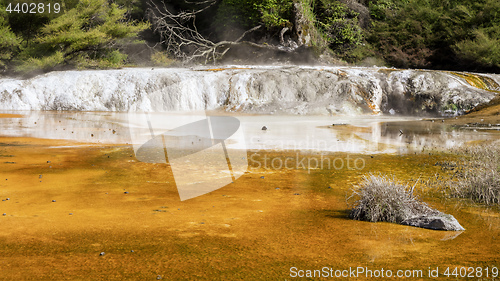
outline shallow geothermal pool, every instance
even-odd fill
[[[357,116],[314,116],[278,115],[243,115],[213,112],[200,112],[198,113],[157,113],[151,114],[153,121],[156,121],[155,131],[160,134],[185,124],[211,116],[232,116],[239,120],[241,133],[230,137],[227,146],[230,149],[273,150],[289,150],[364,153],[404,153],[428,149],[448,149],[477,141],[495,139],[499,138],[500,125],[496,124],[491,127],[478,128],[458,127],[441,123],[441,118],[423,120],[422,118],[377,115]],[[148,135],[149,129],[146,124],[137,124],[136,120],[147,113],[87,112],[29,111],[11,111],[12,114],[19,114],[23,118],[0,118],[0,129],[3,136],[18,137],[27,137],[71,140],[84,143],[121,144],[132,144],[138,135]],[[265,125],[268,130],[261,130]]]
[[[193,140],[191,149],[198,158],[177,158],[175,148],[164,144],[178,135],[168,137],[162,133],[206,119],[206,114],[138,114],[94,112],[15,111],[22,116],[3,115],[0,119],[0,207],[2,231],[0,235],[0,279],[11,280],[153,280],[159,276],[165,280],[289,280],[302,274],[323,274],[312,279],[355,271],[350,279],[364,279],[382,274],[405,275],[411,280],[430,279],[437,272],[442,280],[462,278],[463,274],[486,280],[497,280],[500,263],[500,219],[498,208],[490,208],[464,200],[450,198],[424,184],[429,181],[442,182],[450,171],[435,163],[458,161],[460,156],[447,149],[498,139],[500,135],[495,126],[485,130],[449,126],[440,119],[428,120],[391,116],[358,116],[352,117],[248,115],[233,115],[209,112],[209,120],[218,120],[229,127],[234,119],[216,119],[218,115],[238,118],[241,129],[221,142],[211,141],[219,132],[217,123],[209,123],[210,148],[220,146],[221,151],[208,149],[199,155],[195,142],[209,136],[187,130],[183,136]],[[462,232],[444,232],[386,223],[374,223],[349,220],[346,198],[367,173],[394,175],[396,179],[416,185],[418,194],[433,207],[454,216],[466,230]],[[188,189],[204,182],[216,185],[204,195],[191,196]],[[163,143],[159,150],[166,149],[170,162],[166,162],[165,154],[158,156],[156,145],[143,146],[144,142],[156,138]],[[151,161],[138,161],[137,152],[150,157]]]

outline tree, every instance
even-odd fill
[[[124,21],[125,9],[120,8],[114,3],[109,3],[105,0],[82,0],[73,8],[51,21],[41,29],[40,33],[34,41],[36,44],[27,47],[20,57],[22,61],[16,68],[21,71],[28,72],[38,68],[49,70],[59,65],[70,64],[80,67],[115,67],[125,64],[127,56],[120,51],[121,47],[135,38],[139,32],[147,28],[148,24]]]
[[[0,34],[3,34],[0,37],[0,68],[5,69],[7,62],[11,60],[14,54],[18,49],[20,45],[20,38],[13,33],[8,23],[7,18],[8,20],[6,9],[5,11],[6,6],[0,5]]]

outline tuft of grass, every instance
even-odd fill
[[[440,212],[431,208],[425,203],[419,200],[414,193],[415,186],[403,185],[399,183],[393,178],[386,176],[378,176],[372,174],[364,176],[364,180],[358,188],[354,188],[352,194],[348,200],[352,198],[357,198],[350,213],[350,218],[357,220],[361,220],[375,222],[382,221],[396,223],[400,223],[405,220],[413,217],[427,215],[434,215]]]
[[[461,173],[457,175],[457,180],[451,181],[446,185],[452,196],[460,198],[469,198],[476,202],[488,205],[496,205],[500,204],[500,151],[499,142],[494,143],[465,148],[460,151],[466,158],[463,164],[463,168]]]

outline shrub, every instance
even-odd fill
[[[458,179],[455,181],[450,181],[447,186],[452,196],[462,198],[469,198],[476,202],[489,205],[500,204],[500,149],[497,142],[489,145],[484,145],[471,147],[461,151],[466,157],[463,167],[462,173],[458,174]]]
[[[151,55],[151,60],[154,66],[166,66],[170,65],[175,62],[173,59],[169,58],[168,54],[165,52],[158,51]]]
[[[365,176],[364,180],[359,188],[353,189],[353,193],[348,200],[352,198],[358,198],[354,203],[350,214],[350,218],[358,220],[362,220],[374,222],[381,221],[396,223],[400,223],[409,218],[425,215],[433,215],[438,213],[425,203],[418,200],[414,193],[414,186],[403,185],[386,176],[377,176],[370,174],[369,176]]]
[[[326,36],[326,40],[332,50],[337,50],[342,52],[352,48],[357,45],[360,45],[363,40],[362,30],[358,23],[358,16],[359,14],[348,8],[346,4],[339,2],[320,1],[316,7],[316,12],[318,15],[317,19],[317,24],[320,29]]]
[[[22,71],[31,70],[35,65],[47,70],[61,64],[75,64],[79,67],[115,67],[123,65],[126,61],[127,56],[120,51],[122,45],[129,43],[141,31],[147,28],[149,24],[124,21],[126,10],[120,8],[114,3],[110,4],[105,0],[83,0],[78,2],[77,6],[51,21],[42,28],[34,44],[25,49],[18,58],[19,62],[17,70]]]

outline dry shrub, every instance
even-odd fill
[[[427,215],[436,215],[438,212],[429,207],[426,203],[420,201],[414,193],[415,186],[403,185],[386,176],[378,176],[371,174],[365,177],[360,187],[353,189],[353,194],[348,198],[357,198],[350,213],[350,218],[358,220],[362,220],[374,222],[381,221],[396,223],[400,223],[405,220],[413,217]]]
[[[469,198],[477,202],[489,205],[500,204],[500,152],[499,141],[486,145],[480,145],[463,149],[459,152],[465,155],[466,159],[463,165],[463,171],[458,176],[457,180],[449,182],[447,186],[452,196],[463,198]]]

